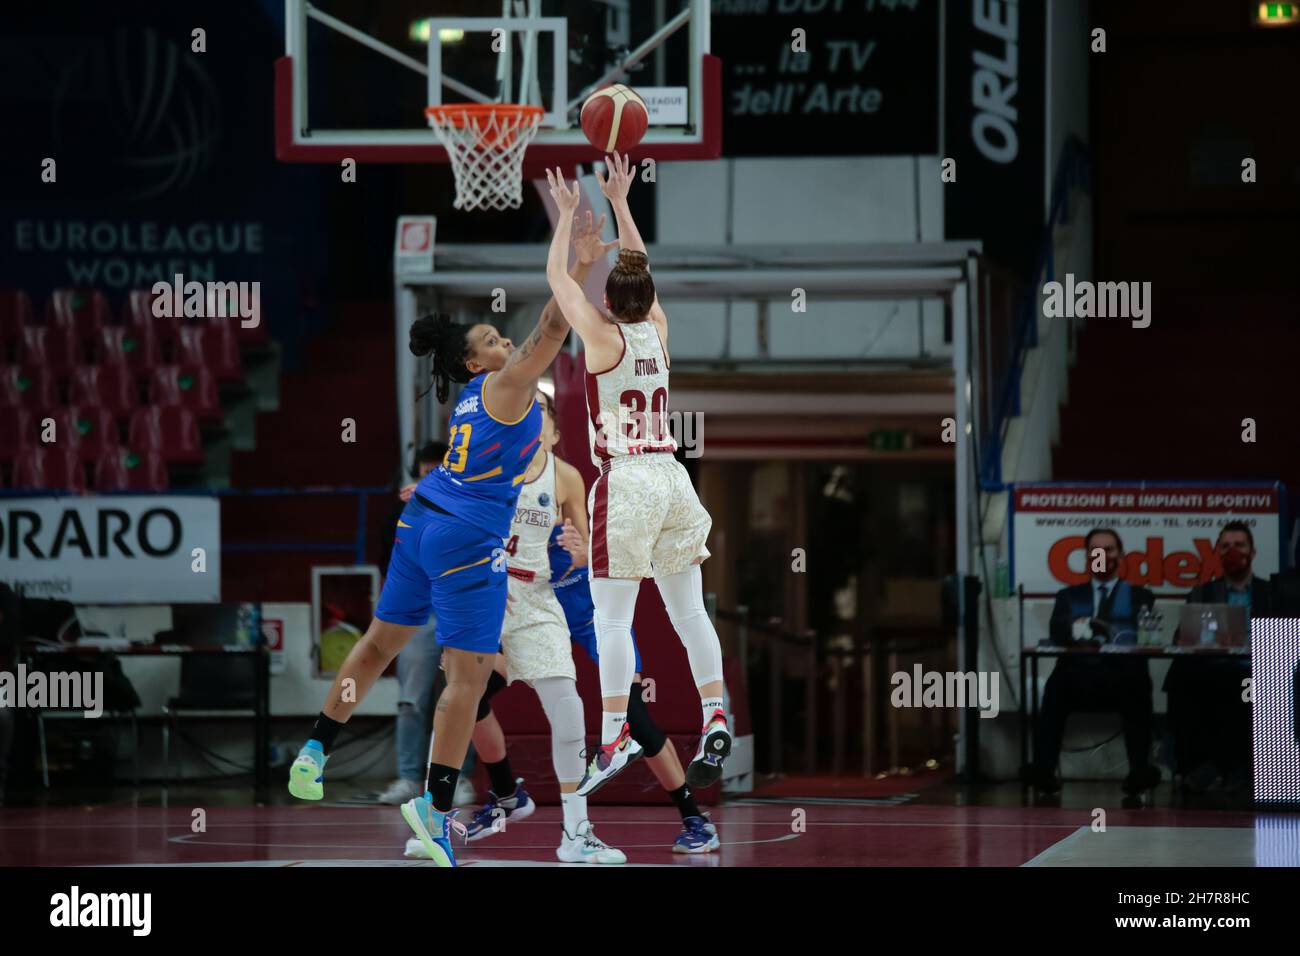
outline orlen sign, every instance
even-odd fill
[[[1088,580],[1085,536],[1091,528],[1110,528],[1119,533],[1125,552],[1121,573],[1125,580],[1167,595],[1176,595],[1223,573],[1214,548],[1221,526],[1231,521],[1241,521],[1250,528],[1257,547],[1253,573],[1264,578],[1279,570],[1281,490],[1277,484],[1251,484],[1216,486],[1127,484],[1079,485],[1036,483],[1016,486],[1013,497],[1012,582],[1022,584],[1028,594],[1046,594]]]

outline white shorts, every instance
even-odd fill
[[[533,681],[545,678],[564,677],[576,680],[569,633],[564,613],[549,583],[549,575],[539,575],[532,581],[524,581],[512,576],[508,580],[510,600],[504,620],[501,647],[506,663],[507,683],[517,680]]]
[[[705,543],[711,528],[711,517],[701,504],[683,465],[666,453],[616,459],[598,478],[588,495],[591,524],[589,563],[591,578],[642,578],[683,572],[693,564],[710,556]]]

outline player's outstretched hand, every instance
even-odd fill
[[[574,218],[573,246],[579,263],[584,265],[593,263],[604,257],[611,250],[619,246],[617,239],[606,244],[600,239],[606,218],[603,213],[597,222],[593,222],[593,211],[588,210],[584,219],[580,216]]]
[[[561,169],[558,167],[553,170],[549,169],[546,170],[550,193],[557,205],[562,216],[570,215],[577,209],[581,196],[577,181],[574,182],[571,189],[566,183]]]
[[[602,192],[611,202],[626,200],[632,182],[635,177],[635,170],[626,154],[613,153],[606,157],[607,177],[597,168],[595,174]]]
[[[417,487],[417,484],[412,483],[401,488],[399,492],[399,497],[402,502],[409,502],[412,494]]]

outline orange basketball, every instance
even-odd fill
[[[624,152],[637,145],[645,135],[648,124],[648,113],[645,103],[635,91],[621,84],[612,84],[596,90],[584,103],[580,115],[582,130],[591,144],[605,153],[613,151]]]

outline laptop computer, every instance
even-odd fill
[[[1181,606],[1179,613],[1179,624],[1175,642],[1176,646],[1188,647],[1202,645],[1215,645],[1223,647],[1244,647],[1249,645],[1249,630],[1247,608],[1239,605],[1191,603]]]

